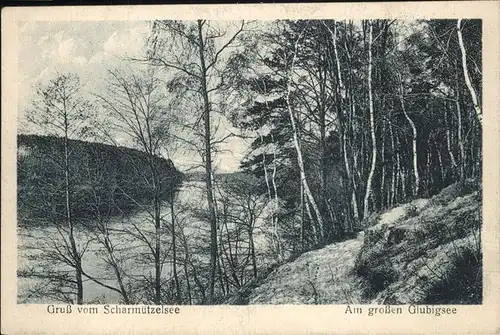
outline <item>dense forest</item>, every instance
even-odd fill
[[[72,206],[73,216],[86,220],[90,228],[96,215],[118,216],[120,212],[132,212],[140,210],[142,204],[133,199],[139,199],[145,203],[151,202],[151,191],[141,175],[148,170],[146,155],[141,151],[124,147],[117,147],[89,141],[69,140],[67,145],[71,148],[69,158],[71,175],[72,195],[75,200]],[[63,142],[61,138],[33,135],[18,135],[18,142],[18,193],[19,219],[18,224],[23,226],[38,225],[52,225],[65,218],[59,214],[64,212],[64,191],[58,185],[64,176],[57,163],[56,157],[63,157]],[[175,192],[183,178],[183,174],[176,170],[171,161],[158,157],[156,163],[164,181],[160,196],[163,201],[168,201],[171,196],[171,188]],[[49,198],[41,195],[51,194]]]
[[[48,223],[59,237],[43,245],[26,247],[39,252],[28,256],[37,261],[62,265],[48,270],[35,267],[18,271],[20,278],[38,279],[37,284],[30,284],[23,301],[38,298],[76,303],[107,302],[107,298],[85,299],[85,282],[89,281],[117,294],[121,303],[220,304],[268,274],[270,270],[309,251],[354,237],[373,223],[373,215],[417,199],[434,197],[447,186],[468,180],[482,180],[482,31],[481,20],[423,20],[419,21],[379,20],[349,21],[317,20],[237,21],[153,21],[142,57],[126,59],[108,72],[105,91],[84,92],[77,76],[66,72],[41,84],[24,121],[46,137],[20,135],[18,157],[18,224],[33,229]],[[214,165],[215,158],[227,151],[234,136],[250,143],[237,172],[222,174]],[[186,170],[186,178],[174,168],[175,158],[190,152],[200,159]],[[92,273],[87,268],[85,257],[104,259],[103,267]],[[139,242],[138,250],[124,247]],[[146,213],[140,225],[136,215]],[[135,274],[139,262],[145,271]]]

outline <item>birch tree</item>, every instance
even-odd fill
[[[413,195],[417,196],[419,192],[420,181],[420,177],[418,169],[418,164],[417,141],[417,129],[413,121],[408,114],[406,109],[404,93],[405,91],[403,78],[399,72],[399,98],[401,105],[402,110],[404,115],[410,126],[412,131],[412,166],[414,177]]]
[[[313,209],[315,214],[315,218],[317,222],[319,231],[319,238],[322,242],[324,238],[324,227],[323,218],[316,201],[309,187],[309,185],[305,171],[303,156],[301,146],[300,144],[298,131],[296,123],[296,117],[290,102],[290,97],[292,90],[292,83],[295,63],[297,55],[297,51],[299,46],[301,36],[300,34],[294,44],[294,53],[292,57],[286,88],[286,104],[293,133],[293,141],[297,156],[297,161],[300,172],[300,176],[301,182],[304,188],[304,193]]]
[[[476,92],[472,84],[472,81],[469,72],[467,61],[467,53],[464,42],[463,37],[462,30],[463,28],[462,23],[462,19],[457,19],[457,33],[461,56],[463,73],[465,82],[470,94],[475,112],[478,122],[482,128],[482,112]]]
[[[337,40],[339,40],[337,22],[333,21],[333,30],[328,26],[326,22],[322,22],[330,34],[333,47],[333,58],[334,60],[338,86],[338,93],[340,100],[338,103],[343,117],[339,120],[343,120],[347,117],[349,117],[349,109],[354,106],[348,106],[347,101],[347,90],[344,83],[342,72],[342,66],[340,61],[338,44]],[[352,211],[355,222],[359,222],[359,216],[356,192],[356,184],[354,175],[354,171],[351,171],[349,156],[347,145],[347,135],[348,127],[340,122],[340,126],[342,149],[342,154],[348,182],[351,189],[351,201]]]
[[[210,252],[209,301],[214,300],[214,290],[216,278],[217,254],[217,225],[214,201],[213,178],[213,155],[216,145],[222,143],[223,139],[214,139],[215,131],[212,123],[215,112],[222,111],[217,107],[222,89],[228,89],[225,76],[232,70],[227,64],[236,41],[244,29],[245,25],[243,21],[234,25],[225,27],[221,23],[200,19],[195,22],[191,21],[155,21],[152,31],[146,61],[153,65],[163,67],[175,75],[173,86],[182,87],[184,93],[189,96],[189,104],[194,104],[201,107],[201,111],[195,112],[194,119],[201,120],[203,124],[201,134],[203,145],[202,159],[205,171],[206,196],[208,205],[210,232]]]
[[[369,200],[372,194],[372,187],[373,179],[375,171],[377,159],[377,142],[375,132],[375,121],[373,101],[372,75],[373,67],[373,57],[372,53],[373,43],[373,23],[370,19],[368,22],[369,27],[368,56],[368,75],[367,79],[368,83],[369,114],[369,118],[371,141],[372,143],[370,171],[367,180],[366,185],[366,189],[364,199],[364,211],[363,218],[366,219],[369,214]]]

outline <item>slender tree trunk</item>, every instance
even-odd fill
[[[219,283],[220,287],[222,291],[222,295],[224,296],[226,295],[225,286],[223,280],[223,276],[221,262],[221,258],[220,250],[218,251],[217,264],[217,268]]]
[[[404,167],[402,167],[400,171],[400,179],[402,187],[402,200],[405,201],[407,197],[406,186],[406,173]]]
[[[227,262],[228,258],[227,250],[224,246],[223,236],[223,232],[224,227],[223,225],[219,231],[218,239],[219,239],[218,245],[220,249],[219,254],[219,260],[222,266],[224,279],[226,283],[225,284],[226,289],[224,291],[229,292],[227,281],[228,281],[227,276],[227,267],[226,263],[224,260],[224,258]]]
[[[124,286],[121,272],[118,266],[118,262],[115,257],[114,251],[114,247],[109,237],[109,233],[108,226],[107,222],[104,222],[103,228],[104,240],[104,245],[108,253],[108,262],[112,267],[116,277],[120,290],[120,294],[121,294],[125,304],[129,304],[130,302],[127,291]],[[102,222],[102,221],[99,215],[99,221]]]
[[[465,171],[466,157],[462,135],[462,114],[460,102],[461,99],[460,88],[458,80],[458,64],[456,64],[457,68],[455,79],[456,82],[455,89],[456,90],[455,99],[457,115],[457,136],[458,144],[460,152],[460,180],[465,180]]]
[[[341,141],[341,154],[343,158],[346,172],[346,178],[351,199],[350,198],[352,209],[352,218],[349,219],[349,228],[352,232],[353,226],[352,220],[353,218],[356,224],[357,224],[359,220],[359,215],[357,207],[354,182],[354,177],[351,172],[347,150],[347,134],[346,136],[347,129],[344,129],[345,121],[343,123],[344,117],[339,117],[340,123]]]
[[[269,200],[270,202],[271,200],[271,190],[269,180],[266,163],[266,154],[265,151],[262,155],[262,163],[264,174],[266,185],[267,192]],[[262,145],[264,144],[263,137],[262,133],[261,135],[260,133],[260,140]]]
[[[173,271],[174,281],[176,289],[176,303],[181,303],[181,290],[177,270],[177,257],[176,234],[175,223],[174,200],[174,194],[173,185],[171,185],[171,191],[170,189],[171,195],[170,203],[171,221],[172,244]]]
[[[119,269],[117,265],[116,261],[112,255],[113,258],[111,259],[110,260],[112,264],[113,269],[115,273],[120,290],[123,300],[125,304],[130,304],[130,300],[128,296],[128,294],[125,287],[123,283],[123,280]]]
[[[189,305],[193,304],[192,303],[191,286],[189,277],[188,266],[188,257],[186,253],[184,260],[184,264],[183,269],[184,267],[184,274],[186,279],[187,291]]]
[[[304,227],[305,223],[305,199],[302,182],[300,185],[300,241],[301,251],[305,251],[305,231]]]
[[[321,154],[320,163],[320,191],[319,210],[322,216],[325,212],[327,205],[326,200],[327,166],[327,161],[326,138],[326,114],[325,109],[322,105],[320,108],[319,123],[320,141],[319,145]],[[328,227],[328,231],[325,232],[325,239],[335,233],[334,232],[333,221],[331,221],[332,226]]]
[[[222,274],[221,275],[221,284],[224,292],[228,292],[226,293],[229,294],[230,290],[228,282],[227,269],[227,267],[223,258],[224,255],[227,261],[227,252],[223,242],[223,233],[224,227],[222,226],[219,230],[218,240],[219,239],[218,245],[220,250],[219,253],[219,260]]]
[[[373,24],[371,20],[369,22],[369,45],[368,50],[369,54],[368,71],[368,90],[369,102],[370,124],[370,129],[372,144],[372,155],[370,171],[368,176],[365,195],[364,200],[364,204],[363,219],[367,218],[369,214],[369,199],[371,195],[372,191],[372,187],[373,177],[375,172],[377,157],[377,145],[375,133],[375,127],[374,112],[373,99],[372,76],[373,59],[372,58],[373,30]]]
[[[441,151],[436,144],[436,148],[438,156],[438,160],[440,168],[441,176],[441,181],[442,185],[440,186],[444,186],[445,175],[444,170],[442,158]]]
[[[355,219],[357,225],[360,221],[360,217],[358,204],[356,174],[359,173],[358,168],[357,153],[355,153],[355,148],[357,144],[357,138],[356,133],[357,131],[355,118],[356,114],[356,106],[355,97],[353,93],[352,75],[352,60],[345,40],[344,39],[346,52],[348,58],[349,70],[349,106],[350,104],[349,112],[349,129],[351,137],[351,148],[350,152],[352,157],[352,163],[351,178],[352,184],[351,203],[353,208],[353,212]],[[351,37],[352,39],[352,21],[349,25],[350,29]]]
[[[156,167],[154,160],[154,155],[152,150],[148,150],[148,155],[149,163],[151,171],[152,185],[154,191],[153,198],[153,214],[155,230],[154,258],[155,266],[155,276],[154,287],[155,291],[154,304],[161,304],[161,272],[162,268],[161,253],[161,203],[159,191],[160,186],[158,181],[158,177]],[[151,146],[148,148],[151,149]]]
[[[395,193],[396,175],[394,164],[393,162],[393,164],[391,174],[391,187],[388,191],[389,193],[388,195],[389,207],[392,207],[394,204]]]
[[[205,132],[204,137],[204,150],[207,198],[210,222],[210,265],[209,288],[209,299],[211,303],[214,296],[214,289],[216,273],[217,257],[217,227],[214,203],[212,180],[212,159],[210,113],[210,105],[207,86],[207,71],[205,61],[205,55],[203,33],[202,35],[203,24],[202,20],[198,20],[198,37],[199,55],[201,71],[201,88],[203,99],[203,110],[204,128]]]
[[[324,228],[323,219],[320,211],[316,201],[313,196],[311,191],[306,177],[304,163],[298,135],[298,130],[296,124],[295,116],[291,106],[290,100],[291,88],[291,82],[293,73],[294,65],[297,53],[300,36],[295,43],[295,49],[292,63],[287,84],[286,102],[292,127],[294,144],[297,154],[297,159],[300,172],[301,183],[303,184],[304,188],[304,192],[314,211],[319,228],[319,239],[322,243],[324,240]]]
[[[274,137],[275,136],[271,135],[273,146],[273,163],[272,182],[274,194],[274,209],[273,213],[274,231],[275,237],[277,244],[278,262],[282,262],[283,258],[282,250],[282,246],[279,231],[279,223],[278,219],[279,201],[277,186],[276,181],[276,175],[277,171],[276,164],[277,157],[276,152],[276,146],[274,143]]]
[[[276,256],[279,262],[280,260],[280,244],[278,232],[277,219],[277,214],[276,216],[277,208],[277,203],[272,206],[271,222],[272,224],[272,242],[276,251]],[[269,175],[267,171],[266,160],[266,153],[263,153],[263,159],[262,161],[265,179],[268,197],[270,204],[272,201],[272,194],[269,179]],[[275,165],[275,161],[273,161],[273,169],[272,180],[274,191],[274,195],[277,202],[277,194],[275,182],[275,176],[276,170]],[[262,134],[260,135],[261,143],[263,143],[263,138]],[[276,159],[276,157],[273,158]]]
[[[386,122],[384,122],[383,125],[381,144],[381,151],[382,169],[381,174],[380,195],[380,208],[384,208],[385,204],[384,200],[385,196],[385,177],[386,173],[385,148],[385,140]]]
[[[446,140],[447,148],[450,158],[451,162],[455,172],[455,174],[458,169],[458,168],[453,151],[451,144],[450,126],[448,126],[448,122],[446,122]],[[445,108],[445,119],[448,120],[448,116]]]
[[[318,242],[318,236],[316,226],[314,223],[313,215],[312,214],[309,203],[307,200],[304,188],[302,188],[302,189],[304,193],[304,203],[306,211],[306,212],[308,215],[308,216],[312,231],[312,235],[313,243],[315,246]],[[303,186],[302,182],[301,185]],[[305,230],[304,233],[305,235]]]
[[[338,23],[334,22],[334,28],[333,32],[325,23],[323,23],[330,33],[333,44],[334,50],[334,54],[337,72],[337,77],[340,90],[340,95],[342,99],[346,99],[346,92],[344,84],[342,79],[340,61],[338,56],[337,39],[337,24]]]
[[[155,298],[154,300],[155,304],[161,304],[161,258],[160,254],[161,248],[161,243],[160,236],[161,232],[160,230],[161,226],[161,222],[159,210],[159,206],[157,203],[157,199],[155,199],[155,241],[154,257],[155,265]]]
[[[271,180],[273,188],[273,192],[275,201],[272,210],[272,225],[275,244],[276,252],[276,257],[279,264],[282,260],[282,248],[279,233],[279,223],[278,219],[279,201],[276,182],[276,171],[277,173],[276,164],[277,157],[276,152],[276,146],[274,140],[274,136],[271,132],[271,139],[273,147],[273,163]],[[268,190],[269,200],[272,200],[271,194],[271,190],[269,185],[268,176],[265,164],[265,155],[263,158],[264,171],[266,175],[266,183]],[[267,95],[267,87],[265,81],[263,83],[264,88],[263,93]],[[267,110],[271,110],[270,109],[267,99],[265,102]],[[261,134],[261,143],[263,143],[263,139]]]
[[[395,167],[395,159],[394,161],[395,152],[393,134],[392,127],[392,123],[389,123],[389,130],[391,149],[391,163],[390,168],[388,174],[389,174],[388,178],[390,178],[390,182],[389,180],[390,185],[388,185],[386,193],[386,199],[387,207],[392,207],[393,203],[394,192],[395,182],[395,173],[394,175]]]
[[[250,227],[249,232],[249,237],[251,256],[252,263],[253,275],[256,280],[257,277],[257,266],[255,249],[254,242],[253,233],[253,229],[254,228]]]
[[[352,132],[351,146],[351,150],[350,152],[353,159],[352,163],[351,176],[352,189],[351,196],[351,204],[353,208],[353,212],[355,220],[356,226],[360,221],[360,217],[358,204],[356,175],[357,169],[357,153],[352,152],[356,149],[352,148],[356,145],[356,137],[354,133],[353,124],[354,123],[353,118],[355,114],[355,108],[356,107],[352,106],[352,113],[350,117],[350,128]],[[353,105],[355,102],[351,91],[351,104]]]
[[[461,28],[461,23],[462,19],[457,19],[457,33],[458,37],[459,45],[461,52],[462,65],[465,82],[471,96],[471,97],[476,115],[478,121],[480,126],[482,127],[482,111],[478,99],[476,92],[472,84],[467,65],[467,55],[463,39]]]
[[[83,290],[82,267],[81,256],[76,245],[74,234],[74,224],[72,215],[71,204],[70,166],[69,155],[69,147],[68,130],[69,126],[66,111],[64,109],[64,129],[65,133],[64,138],[64,162],[65,184],[65,200],[66,218],[69,231],[68,240],[69,238],[71,249],[71,257],[75,264],[75,279],[77,286],[77,304],[83,304]],[[65,103],[63,108],[66,108]]]
[[[417,142],[417,130],[415,124],[408,114],[405,107],[404,96],[404,91],[403,80],[400,75],[400,99],[401,105],[404,115],[411,127],[412,131],[412,155],[413,169],[414,179],[413,196],[417,196],[419,192],[420,178],[418,168]]]
[[[474,141],[471,141],[470,149],[471,151],[470,156],[470,160],[471,160],[470,164],[472,167],[472,175],[474,176],[478,176],[480,177],[482,173],[482,163],[483,159],[482,154],[482,149],[481,142],[477,142],[473,140]],[[480,135],[476,135],[477,138]]]
[[[357,206],[354,176],[351,171],[347,154],[347,149],[346,144],[347,140],[346,135],[346,128],[342,133],[342,147],[344,162],[346,170],[348,182],[350,184],[351,194],[351,202],[353,213],[353,215],[356,225],[359,221],[359,217],[358,206]],[[347,91],[343,81],[342,76],[340,60],[338,55],[337,40],[337,24],[338,23],[334,22],[334,28],[333,32],[326,24],[324,24],[330,32],[333,44],[335,61],[337,73],[337,77],[342,108],[344,108],[346,105],[345,101],[347,97]],[[354,108],[353,101],[351,104],[352,108]],[[345,110],[349,110],[346,107]],[[351,230],[353,228],[351,224]]]
[[[405,200],[406,196],[406,194],[404,172],[401,166],[401,155],[399,149],[401,146],[401,144],[397,136],[396,139],[396,147],[397,149],[396,153],[396,157],[397,173],[398,183],[396,183],[396,190],[399,196],[395,198],[398,204],[399,203],[404,200]],[[397,190],[399,189],[399,184],[401,184],[401,193]]]
[[[227,271],[226,264],[225,264],[223,259],[221,256],[221,260],[224,270],[224,279],[226,288],[226,292],[230,292],[230,286],[229,279]]]
[[[193,275],[193,279],[199,290],[202,300],[201,299],[201,304],[205,304],[206,302],[206,298],[205,289],[203,285],[199,279],[197,275],[197,271],[190,258],[190,254],[189,249],[187,242],[186,237],[183,230],[181,230],[181,234],[182,240],[181,240],[185,255],[185,266],[190,265],[192,270]],[[190,288],[190,284],[188,282],[189,298],[191,302],[192,300],[192,296]],[[185,267],[185,270],[185,271],[187,275],[188,271]],[[188,276],[185,277],[188,278]]]
[[[343,153],[344,161],[348,183],[351,187],[351,204],[353,213],[353,217],[356,225],[358,224],[359,220],[359,215],[358,211],[356,198],[355,189],[353,185],[353,178],[349,164],[349,161],[347,155],[346,140],[346,136],[344,131],[343,136],[344,138],[342,142],[343,146]],[[353,225],[351,222],[350,227],[351,232],[353,229]]]
[[[226,251],[221,241],[221,245],[224,251],[227,260],[228,260],[231,278],[233,278],[235,287],[239,289],[241,285],[236,272],[236,269],[238,261],[238,245],[236,241],[235,250],[234,254],[231,245],[230,234],[227,223],[227,219],[228,215],[226,202],[223,202],[223,218],[222,223],[226,231],[226,235],[228,247]],[[228,250],[229,256],[227,253]],[[239,236],[239,234],[236,235]]]
[[[427,197],[430,197],[430,188],[429,188],[433,183],[431,169],[431,157],[430,142],[430,138],[428,142],[427,157],[427,179],[426,177],[427,182],[426,189],[427,193]]]

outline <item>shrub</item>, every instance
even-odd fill
[[[367,290],[365,291],[365,295],[369,298],[373,296],[384,289],[389,285],[397,280],[397,274],[394,268],[390,262],[386,260],[382,263],[376,264],[372,262],[368,262],[364,261],[356,262],[355,269],[357,275],[365,279],[368,286]]]
[[[460,181],[449,186],[443,189],[440,193],[433,197],[433,201],[437,204],[444,204],[449,202],[458,197],[462,197],[466,195],[470,194],[478,190],[478,193],[482,193],[481,187],[481,180],[473,179],[468,179],[464,181]]]
[[[402,242],[407,238],[409,234],[409,230],[407,228],[393,227],[389,232],[388,236],[387,241],[388,246],[392,246],[400,244]]]
[[[365,237],[364,244],[367,248],[376,244],[382,239],[383,239],[389,227],[386,224],[375,228],[369,229],[365,231]]]
[[[419,215],[419,211],[417,206],[413,204],[411,204],[406,207],[406,219],[418,216]]]
[[[462,251],[458,254],[452,254],[451,259],[452,268],[444,273],[442,278],[434,282],[429,290],[423,303],[428,304],[482,304],[482,254],[480,250],[474,250],[471,246],[460,250]]]
[[[466,236],[471,232],[479,228],[482,222],[480,217],[481,213],[473,212],[468,212],[456,218],[455,222],[455,226],[453,227],[453,231],[455,235],[454,238],[462,238]]]
[[[356,259],[354,267],[354,273],[365,280],[368,286],[365,291],[365,295],[369,298],[373,296],[384,289],[389,285],[397,280],[397,273],[389,259],[388,254],[387,256],[388,249],[384,247],[384,244],[380,243],[374,246],[367,246],[365,241],[365,244]],[[380,234],[380,230],[377,230],[377,234]],[[386,229],[381,231],[385,234]]]
[[[447,236],[444,225],[445,226],[446,223],[441,222],[443,221],[433,220],[428,220],[430,221],[426,221],[423,225],[423,234],[425,239],[435,239],[444,242],[449,240],[449,236]]]

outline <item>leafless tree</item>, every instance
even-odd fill
[[[214,201],[213,180],[213,159],[214,147],[218,144],[223,142],[225,138],[216,140],[213,135],[217,132],[212,123],[214,113],[221,110],[224,101],[221,97],[221,90],[227,89],[226,76],[231,69],[227,64],[231,53],[234,49],[238,38],[244,30],[244,22],[231,26],[224,27],[223,23],[201,20],[195,21],[158,21],[154,23],[147,56],[145,60],[151,64],[170,70],[174,73],[174,77],[170,84],[171,89],[179,89],[191,108],[195,107],[195,130],[200,135],[197,140],[203,139],[203,145],[195,144],[198,149],[203,148],[202,159],[205,171],[206,194],[207,198],[211,233],[210,246],[210,265],[209,300],[214,299],[214,289],[217,267],[217,225]]]
[[[147,186],[147,197],[151,199],[151,203],[146,203],[142,200],[130,199],[139,203],[141,208],[147,212],[153,230],[145,229],[133,220],[129,221],[134,229],[127,231],[144,243],[153,259],[154,269],[154,277],[153,281],[154,291],[154,302],[158,304],[162,303],[162,271],[165,259],[162,253],[162,237],[165,233],[162,223],[164,222],[164,210],[163,205],[166,201],[173,202],[173,184],[172,176],[165,176],[157,158],[161,156],[166,145],[172,138],[170,134],[170,127],[174,118],[166,96],[162,90],[162,85],[153,68],[146,67],[137,72],[131,71],[127,73],[117,70],[109,71],[110,78],[106,94],[97,95],[111,119],[111,128],[115,134],[123,133],[131,139],[136,147],[147,154],[146,170],[138,167],[137,171]]]
[[[59,238],[40,244],[40,249],[43,254],[40,259],[49,260],[70,268],[74,270],[74,278],[70,280],[66,273],[60,274],[56,264],[51,274],[38,274],[43,278],[71,283],[76,285],[76,303],[83,304],[84,297],[82,259],[90,241],[80,240],[75,236],[78,232],[78,221],[73,212],[75,186],[72,168],[72,151],[70,139],[79,138],[84,138],[90,129],[89,122],[92,118],[93,106],[83,98],[79,78],[74,74],[59,74],[44,85],[40,85],[37,91],[37,96],[33,102],[32,107],[26,113],[27,121],[38,128],[42,133],[62,138],[63,145],[61,155],[54,155],[54,164],[60,172],[60,180],[53,180],[53,194],[62,194],[63,207],[57,203],[60,199],[49,194],[41,195],[52,209],[48,215],[55,226]],[[70,293],[61,288],[60,294],[64,293],[68,300],[72,300]],[[36,271],[30,272],[30,276],[37,276]]]

